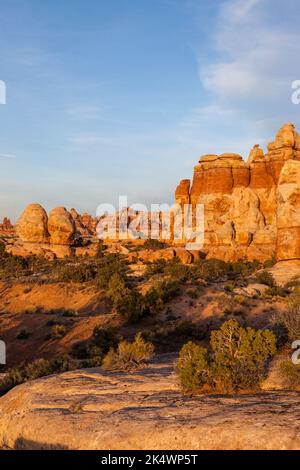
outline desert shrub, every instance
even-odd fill
[[[164,270],[164,274],[168,276],[172,279],[178,282],[185,282],[191,277],[192,271],[190,266],[186,265],[184,265],[178,257],[176,257],[171,260],[167,262]]]
[[[35,380],[42,377],[64,372],[76,369],[76,363],[67,356],[65,357],[59,357],[51,360],[41,359],[37,359],[30,363],[22,365],[17,368],[13,368],[8,370],[5,376],[0,382],[0,394],[2,395],[7,392],[15,386],[28,381]]]
[[[276,286],[276,284],[274,278],[271,273],[270,273],[267,271],[261,271],[257,273],[254,279],[255,282],[269,286],[271,288],[277,287]]]
[[[6,244],[1,241],[0,242],[0,258],[5,257],[3,256],[7,256],[6,248],[5,245]]]
[[[194,392],[207,385],[214,390],[228,393],[235,392],[242,390],[253,390],[257,389],[264,375],[264,367],[268,358],[275,354],[276,350],[276,339],[274,334],[268,330],[255,330],[251,328],[242,328],[236,320],[229,320],[223,324],[219,330],[212,332],[210,341],[211,351],[201,348],[190,343],[181,350],[179,362],[176,369],[180,379],[184,391]],[[192,376],[191,370],[197,371],[196,377]]]
[[[108,254],[99,260],[97,266],[97,270],[96,279],[97,285],[100,289],[104,289],[108,287],[109,282],[113,275],[117,274],[124,280],[126,280],[128,269],[128,264],[126,260],[120,255],[116,254]]]
[[[154,346],[150,343],[145,341],[140,333],[138,333],[135,338],[134,342],[130,343],[126,341],[121,341],[116,349],[111,349],[105,357],[103,361],[102,367],[106,370],[127,370],[141,365],[150,360],[153,355],[154,351]]]
[[[256,260],[252,261],[246,260],[237,260],[239,261],[232,262],[231,265],[231,269],[232,273],[236,276],[246,277],[254,273],[262,265]]]
[[[204,387],[204,385],[210,383],[211,367],[209,361],[207,349],[203,348],[191,341],[184,345],[180,352],[179,359],[176,369],[182,388],[184,392],[195,393]]]
[[[279,367],[279,371],[280,375],[283,380],[284,384],[287,389],[299,389],[300,387],[300,366],[295,364],[289,359],[280,362]]]
[[[300,339],[300,295],[293,295],[289,301],[287,310],[285,311],[276,312],[271,319],[271,323],[276,327],[280,327],[281,326],[286,334],[287,338],[291,343],[296,340]]]
[[[275,287],[270,287],[266,290],[265,294],[266,296],[275,297],[282,297],[284,298],[288,296],[289,294],[289,290],[285,288],[277,286],[273,286]]]
[[[55,323],[52,327],[51,335],[51,339],[60,339],[65,336],[66,332],[64,325],[56,324]]]
[[[13,277],[16,278],[23,275],[29,274],[29,260],[18,256],[9,255],[0,257],[0,280],[4,280],[9,277]]]
[[[108,352],[111,348],[115,348],[117,345],[119,341],[119,336],[118,336],[115,328],[109,327],[105,328],[105,327],[98,326],[94,328],[92,339],[92,344],[100,348],[101,348],[101,350],[104,354]]]
[[[97,245],[97,249],[95,257],[98,258],[102,258],[105,254],[105,246],[102,240],[99,240]]]
[[[106,297],[110,300],[114,308],[118,311],[122,305],[123,300],[124,302],[124,297],[129,294],[129,290],[126,286],[123,276],[122,276],[118,273],[114,273],[108,282],[108,288],[106,293]]]
[[[71,282],[82,283],[91,281],[95,278],[96,274],[96,270],[94,266],[89,264],[81,264],[71,265],[59,264],[55,270],[55,273],[57,281],[62,282]]]
[[[114,274],[109,282],[107,294],[107,298],[111,301],[112,305],[116,312],[120,314],[126,318],[128,322],[133,323],[148,315],[154,315],[162,310],[167,302],[173,299],[179,292],[179,287],[176,281],[169,281],[165,280],[156,282],[150,290],[144,295],[134,288],[128,288],[122,278],[119,274]]]
[[[159,259],[153,262],[148,264],[147,267],[146,274],[149,275],[162,274],[170,278],[179,282],[184,282],[188,280],[191,276],[192,272],[191,267],[183,264],[179,258],[176,257],[170,260]]]
[[[264,267],[265,269],[269,269],[273,267],[277,262],[277,260],[275,256],[273,256],[272,259],[268,260],[264,262]]]
[[[158,274],[163,274],[165,271],[167,263],[166,260],[162,259],[159,259],[155,261],[147,264],[146,275],[152,276]]]
[[[143,249],[152,250],[160,250],[165,248],[166,246],[164,243],[158,240],[154,239],[148,239],[144,244]]]
[[[86,361],[82,364],[86,367],[95,366],[100,366],[102,363],[103,357],[108,353],[111,348],[116,348],[120,340],[115,329],[111,327],[105,328],[107,327],[97,326],[94,329],[93,334],[91,340],[87,341],[81,341],[75,344],[72,349],[72,356],[78,359]]]
[[[236,320],[230,320],[223,324],[219,330],[212,332],[210,342],[213,353],[213,371],[214,387],[226,391],[236,391],[240,389],[256,389],[263,377],[264,371],[264,365],[267,359],[275,354],[276,350],[276,339],[274,334],[268,330],[255,330],[249,327],[245,328],[241,327]]]
[[[221,260],[215,259],[210,259],[208,260],[202,260],[198,261],[194,264],[193,271],[193,277],[197,279],[197,278],[201,278],[210,282],[217,281],[224,277],[227,278],[232,271],[231,264]]]
[[[203,324],[198,325],[188,320],[179,321],[170,325],[156,325],[153,330],[143,332],[143,338],[148,341],[154,344],[156,349],[163,353],[177,351],[186,343],[191,340],[201,340],[205,339],[207,332],[207,326]]]
[[[157,293],[158,297],[163,303],[164,304],[171,301],[172,300],[177,297],[180,293],[180,287],[179,283],[175,280],[161,280],[154,283],[153,288]]]
[[[225,292],[231,293],[233,292],[235,288],[234,284],[230,283],[231,284],[226,284],[224,287]]]

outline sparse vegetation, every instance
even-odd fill
[[[126,370],[134,368],[140,366],[146,362],[150,360],[153,355],[154,351],[154,346],[150,343],[145,341],[140,333],[138,333],[135,338],[134,342],[121,341],[116,349],[111,349],[105,357],[103,361],[102,367],[106,370]]]
[[[4,378],[0,382],[0,395],[4,394],[14,387],[22,383],[33,380],[43,377],[58,373],[66,372],[67,371],[76,369],[76,363],[68,357],[60,357],[50,360],[44,359],[37,359],[32,362],[22,366],[8,370]]]
[[[256,274],[254,280],[256,283],[263,284],[268,286],[271,288],[275,288],[276,286],[276,284],[274,278],[271,273],[268,273],[270,272],[263,270],[265,271],[261,271]]]
[[[300,294],[296,294],[291,296],[288,303],[288,308],[284,311],[276,312],[273,316],[271,321],[274,326],[281,327],[282,331],[281,334],[286,336],[290,343],[296,340],[300,339]]]
[[[280,375],[282,378],[284,382],[286,389],[292,389],[290,390],[300,389],[300,366],[292,363],[291,359],[286,359],[288,360],[283,360],[279,365],[279,369]]]

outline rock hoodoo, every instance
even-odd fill
[[[48,243],[49,239],[48,226],[48,218],[46,212],[41,205],[37,204],[29,204],[26,208],[17,223],[16,230],[19,237],[23,242],[34,243]]]
[[[76,231],[74,221],[69,212],[63,207],[58,207],[54,209],[49,213],[48,229],[50,236],[50,243],[56,245],[70,245],[74,239]]]
[[[9,218],[5,217],[4,218],[2,224],[0,224],[0,233],[7,234],[13,234],[14,232],[14,227],[11,222]]]

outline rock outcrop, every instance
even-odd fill
[[[205,220],[204,251],[208,257],[216,257],[231,260],[242,258],[265,260],[277,256],[279,260],[300,259],[300,208],[299,189],[300,167],[300,139],[293,124],[285,124],[277,134],[275,141],[268,145],[268,152],[266,156],[260,146],[255,144],[246,163],[238,154],[207,155],[201,157],[199,163],[195,168],[191,188],[188,180],[183,180],[176,190],[176,202],[181,205],[191,203],[194,208],[199,204],[204,204]]]
[[[16,228],[17,234],[22,241],[26,243],[48,243],[49,239],[48,226],[48,217],[46,212],[42,206],[38,204],[31,204],[26,207],[17,224]]]
[[[50,243],[54,245],[69,245],[73,242],[76,231],[74,221],[69,212],[63,207],[57,207],[49,213],[48,225],[48,229],[50,236]]]
[[[276,252],[278,260],[287,260],[300,259],[300,161],[292,160],[287,160],[281,172],[278,185],[277,198],[277,243]]]
[[[77,234],[82,236],[84,237],[88,237],[95,236],[96,234],[96,229],[98,221],[98,219],[86,213],[82,214],[82,215],[77,212],[73,207],[70,211],[71,216],[73,219],[75,224],[76,232]]]
[[[4,218],[2,224],[0,224],[0,233],[5,235],[8,234],[13,234],[15,230],[14,231],[14,227],[11,222],[9,218],[5,217]]]

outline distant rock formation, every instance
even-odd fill
[[[86,213],[82,214],[82,215],[77,212],[73,207],[70,211],[71,216],[74,220],[77,234],[82,236],[84,237],[95,236],[96,234],[96,229],[98,221],[98,219]]]
[[[2,224],[0,224],[0,233],[4,235],[9,234],[13,234],[15,230],[14,231],[14,227],[11,222],[9,218],[5,217],[4,218]]]

